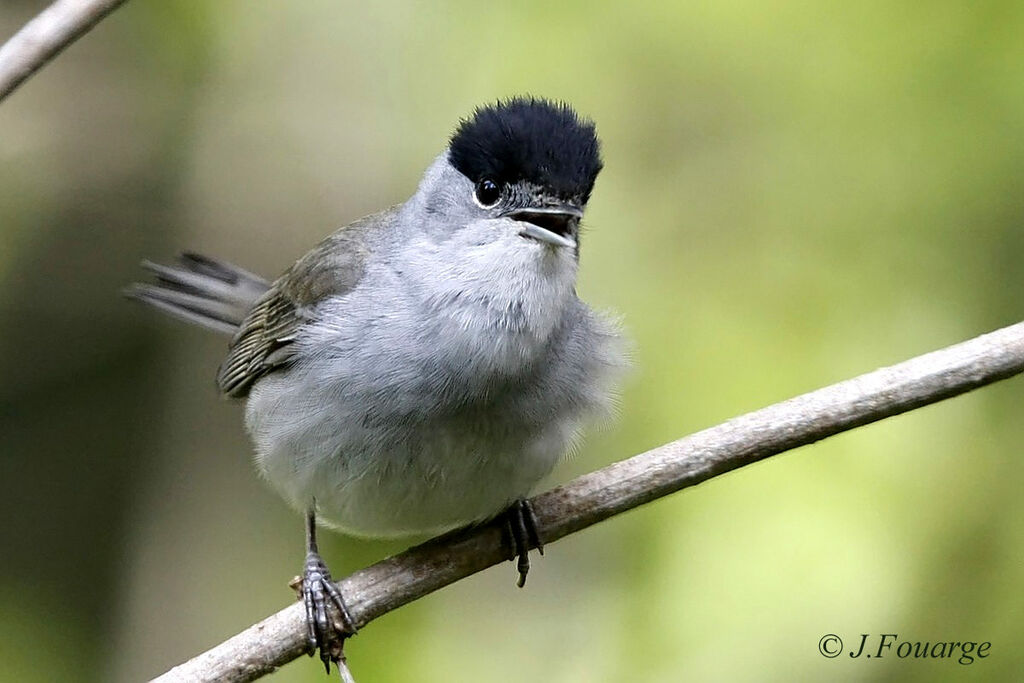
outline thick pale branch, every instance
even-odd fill
[[[532,500],[543,539],[549,543],[619,513],[739,467],[849,429],[948,398],[1024,371],[1024,322],[969,341],[803,395],[729,421],[578,478]],[[446,535],[360,571],[340,582],[353,616],[360,625],[438,589],[506,559],[498,526],[491,524]],[[158,681],[250,681],[298,657],[305,650],[303,612],[296,603],[160,677]]]
[[[0,48],[0,101],[6,97],[46,63],[126,0],[58,0],[29,22]]]

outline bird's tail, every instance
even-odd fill
[[[141,265],[155,277],[156,283],[135,283],[124,290],[125,295],[155,307],[173,316],[218,332],[233,335],[255,303],[271,286],[266,280],[236,266],[186,251],[179,256],[177,265],[167,266],[145,261]]]

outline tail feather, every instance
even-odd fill
[[[179,256],[177,265],[168,266],[145,261],[141,265],[155,277],[156,283],[136,283],[125,289],[125,295],[155,307],[177,318],[233,336],[255,303],[271,286],[265,279],[235,266],[187,251]]]

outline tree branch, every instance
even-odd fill
[[[1024,371],[1024,322],[979,337],[758,410],[586,475],[532,499],[542,538],[548,543],[627,510],[737,468],[856,427],[949,398]],[[338,583],[359,627],[390,611],[474,573],[506,560],[498,525],[488,524],[445,535],[368,567]],[[161,676],[157,681],[251,681],[305,653],[305,628],[302,608],[298,602]]]
[[[0,48],[0,101],[5,98],[46,63],[125,1],[121,0],[58,0],[29,22]]]

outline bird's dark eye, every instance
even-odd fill
[[[475,198],[480,205],[485,208],[489,208],[497,204],[501,196],[501,188],[497,183],[490,179],[483,179],[476,185],[475,192]]]

